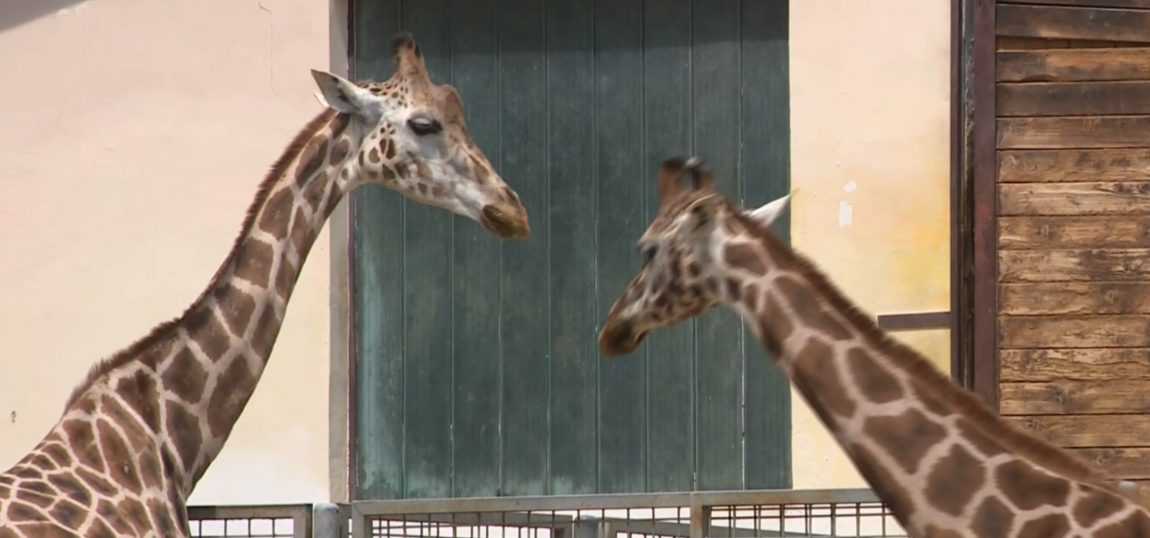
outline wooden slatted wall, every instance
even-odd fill
[[[997,110],[1000,412],[1062,446],[1069,447],[1121,478],[1150,481],[1150,0],[1013,0],[997,4]]]

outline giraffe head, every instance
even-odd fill
[[[353,161],[356,165],[344,169],[352,183],[380,183],[420,203],[443,208],[476,221],[500,237],[523,239],[530,234],[527,212],[516,194],[495,171],[481,149],[474,143],[466,125],[462,100],[454,87],[432,83],[419,48],[409,34],[401,34],[392,42],[396,72],[387,82],[356,84],[330,73],[313,70],[313,75],[329,106],[360,124],[365,135],[358,148],[336,146],[332,152],[358,152]]]
[[[727,264],[739,248],[749,248],[740,243],[735,250],[730,249],[731,240],[746,232],[750,225],[766,228],[782,214],[788,203],[788,195],[750,211],[740,210],[714,189],[710,171],[696,157],[686,161],[677,158],[664,161],[659,174],[660,205],[656,216],[637,244],[644,256],[643,266],[613,306],[600,335],[600,346],[605,355],[617,355],[634,351],[649,331],[701,314],[716,304],[735,299],[737,292],[732,290],[738,283],[730,279]]]

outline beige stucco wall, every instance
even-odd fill
[[[258,182],[294,133],[319,111],[308,68],[328,66],[328,2],[311,0],[168,0],[161,2],[94,0],[78,3],[56,0],[16,0],[0,10],[0,161],[0,229],[4,229],[0,276],[0,341],[4,342],[0,379],[0,467],[7,467],[35,443],[58,417],[67,395],[93,362],[141,337],[157,322],[177,315],[199,293],[229,249]],[[328,241],[325,233],[313,250],[291,303],[270,367],[222,455],[209,470],[192,499],[195,503],[310,501],[327,499]],[[20,22],[39,3],[67,8]]]
[[[948,310],[949,306],[949,170],[950,0],[886,0],[877,3],[854,0],[792,0],[790,20],[792,144],[792,185],[798,189],[792,208],[793,244],[812,258],[853,300],[874,314]],[[794,481],[795,488],[863,486],[862,480],[796,393],[793,415]],[[897,336],[928,355],[944,371],[949,365],[949,331],[901,333]]]

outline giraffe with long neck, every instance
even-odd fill
[[[29,454],[0,476],[0,538],[56,536],[187,536],[185,500],[221,449],[254,390],[270,356],[294,285],[310,248],[333,209],[346,193],[363,184],[379,183],[412,199],[474,219],[502,238],[524,238],[530,235],[526,210],[471,139],[464,121],[461,99],[452,87],[432,84],[414,39],[404,34],[394,42],[396,73],[386,82],[357,85],[329,73],[312,72],[330,107],[309,123],[291,143],[260,186],[234,246],[200,297],[179,318],[161,325],[139,341],[97,365],[70,398],[61,419]]]
[[[788,196],[751,211],[739,210],[713,188],[711,176],[699,160],[672,159],[664,163],[659,178],[661,202],[659,212],[638,243],[647,261],[612,308],[600,336],[601,349],[609,356],[634,351],[649,331],[700,314],[718,303],[732,306],[759,339],[908,533],[918,537],[973,537],[1150,536],[1150,513],[1128,497],[1127,484],[1116,482],[1064,451],[1006,424],[971,394],[951,382],[918,353],[888,337],[824,277],[813,265],[767,229],[787,207]]]

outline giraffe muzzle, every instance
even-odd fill
[[[635,350],[647,335],[646,331],[636,332],[633,322],[627,321],[610,322],[602,329],[599,340],[601,350],[605,356],[611,357],[626,354]]]
[[[526,211],[523,207],[509,204],[492,205],[483,207],[480,223],[487,229],[498,236],[505,239],[527,239],[530,235],[530,227]]]

